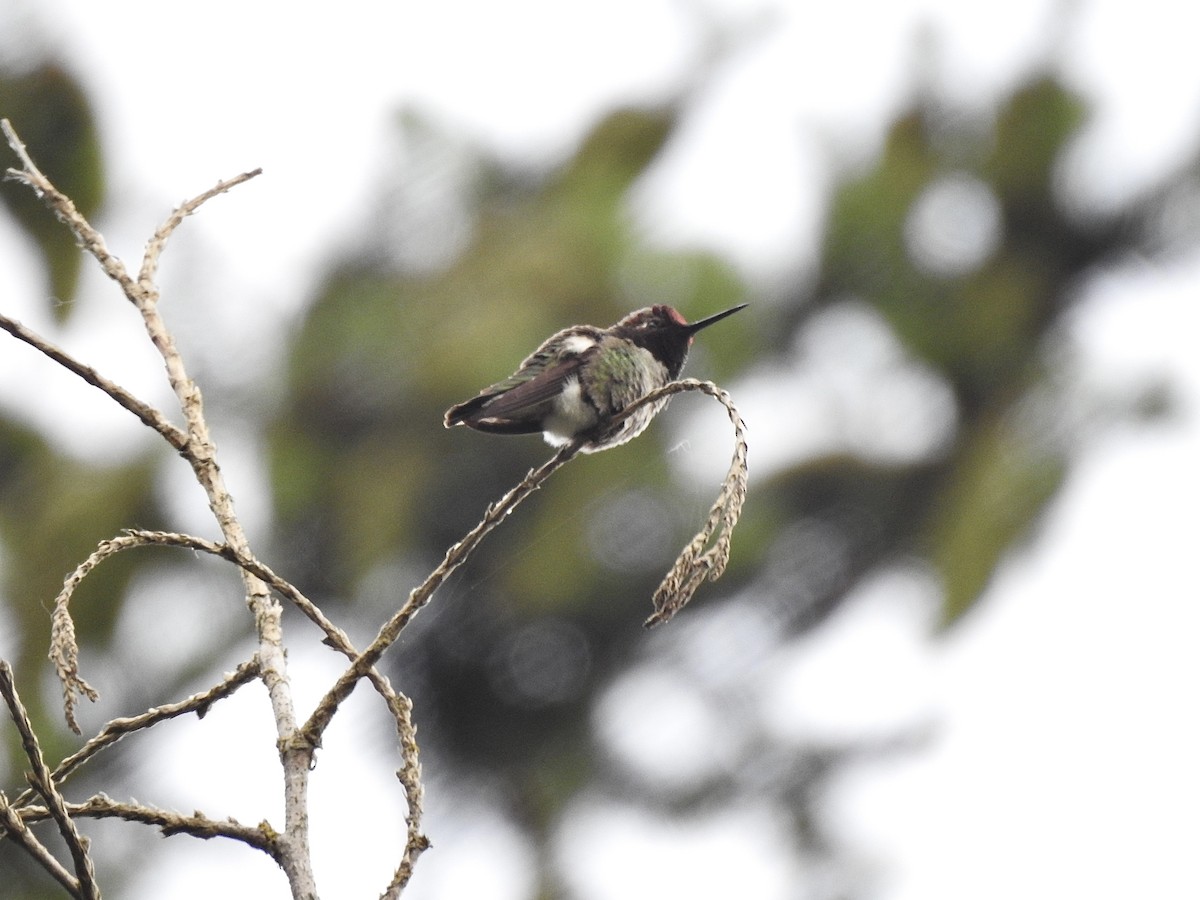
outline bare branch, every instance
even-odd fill
[[[123,535],[101,542],[95,551],[64,579],[64,584],[55,601],[52,614],[51,648],[48,656],[54,664],[63,689],[64,713],[68,724],[76,734],[81,733],[75,715],[76,695],[82,695],[94,702],[99,694],[79,675],[78,650],[73,620],[70,614],[69,605],[75,591],[84,578],[101,562],[122,551],[152,544],[171,544],[193,548],[224,556],[232,554],[229,548],[190,536],[161,532],[130,531]]]
[[[130,276],[123,263],[109,252],[102,239],[70,201],[39,171],[8,121],[0,127],[24,166],[21,170],[9,170],[10,176],[29,185],[68,226],[140,312],[146,332],[163,359],[169,381],[185,418],[187,441],[181,452],[204,491],[225,542],[242,558],[254,557],[216,459],[216,450],[205,419],[200,390],[189,377],[174,340],[159,311],[158,290],[153,281],[162,247],[181,221],[208,199],[257,174],[249,173],[221,184],[182,205],[150,239],[137,282]],[[307,802],[308,775],[314,747],[298,734],[297,721],[282,639],[282,606],[274,601],[266,584],[244,568],[241,572],[246,601],[255,621],[261,677],[268,691],[278,736],[277,745],[283,766],[285,819],[278,858],[287,875],[294,897],[317,895],[311,864]]]
[[[23,169],[7,169],[7,177],[28,185],[72,232],[83,248],[97,260],[105,274],[118,283],[127,297],[133,300],[140,288],[128,273],[122,261],[108,250],[103,238],[87,221],[68,197],[60,192],[36,166],[24,145],[7,119],[1,119],[0,127],[9,145],[21,161]]]
[[[188,534],[138,529],[129,529],[121,536],[101,543],[98,549],[65,581],[64,594],[69,594],[88,571],[99,561],[120,551],[145,546],[172,546],[186,548],[210,554],[231,562],[264,582],[282,596],[290,600],[306,617],[320,628],[325,635],[324,643],[353,660],[358,654],[345,632],[330,620],[312,600],[308,598],[297,588],[256,558],[243,556],[226,544],[221,544]],[[56,613],[60,605],[56,601]]]
[[[231,562],[264,582],[278,593],[292,602],[304,615],[324,632],[326,644],[352,658],[358,655],[344,631],[327,618],[316,604],[293,585],[256,558],[239,553],[227,544],[221,544],[188,534],[140,529],[129,529],[120,537],[108,543],[121,544],[115,549],[120,550],[149,545],[182,547],[210,554]]]
[[[185,218],[193,214],[207,201],[261,174],[262,168],[257,168],[220,182],[212,188],[180,205],[159,228],[148,243],[145,252],[138,282],[147,297],[157,298],[157,288],[153,280],[157,271],[158,261],[168,239]]]
[[[71,854],[78,886],[78,896],[92,900],[99,900],[100,892],[95,880],[95,871],[88,849],[88,841],[79,832],[70,816],[64,799],[57,789],[45,761],[39,744],[26,710],[17,693],[10,666],[6,661],[0,660],[0,691],[8,707],[22,740],[22,746],[32,767],[28,775],[31,786],[46,801],[49,817],[53,818]]]
[[[62,783],[85,762],[101,750],[138,731],[148,729],[159,722],[195,712],[199,718],[203,718],[214,703],[231,695],[237,690],[257,677],[260,670],[256,660],[250,660],[240,664],[233,672],[227,675],[217,685],[177,702],[154,707],[136,716],[116,718],[105,724],[100,731],[77,751],[64,759],[53,771],[52,776],[57,783]]]
[[[322,699],[303,727],[302,733],[315,747],[340,705],[353,690],[358,681],[374,666],[411,620],[429,601],[436,590],[453,571],[464,562],[480,541],[555,471],[576,455],[584,443],[580,439],[564,446],[544,464],[528,472],[524,479],[487,510],[479,523],[460,541],[448,549],[442,562],[420,585],[412,590],[406,602],[380,629],[372,643],[354,661]]]
[[[386,704],[394,720],[404,766],[396,774],[405,790],[407,837],[404,856],[392,883],[402,888],[411,876],[416,859],[430,845],[421,828],[423,813],[423,789],[415,724],[412,720],[412,701],[393,688],[388,678],[372,666],[365,674]],[[360,656],[344,631],[327,618],[317,605],[294,586],[257,559],[241,557],[229,546],[182,534],[138,530],[128,532],[128,536],[149,543],[182,546],[216,555],[235,563],[258,577],[278,593],[293,602],[300,611],[324,632],[326,644],[354,661]]]
[[[78,676],[78,652],[68,605],[75,588],[97,564],[120,551],[146,546],[179,546],[227,559],[255,576],[296,605],[298,609],[325,633],[325,643],[352,660],[360,655],[343,630],[326,617],[317,605],[294,586],[257,559],[243,557],[227,545],[180,533],[129,529],[124,535],[102,542],[89,558],[64,580],[64,588],[54,604],[51,657],[62,681],[68,723],[78,732],[73,713],[75,691],[95,700],[95,692]],[[412,702],[393,688],[386,676],[373,667],[365,674],[387,705],[396,726],[404,766],[397,774],[405,790],[408,809],[406,819],[409,835],[405,853],[409,874],[416,857],[429,845],[421,830],[423,789],[420,779],[419,751],[411,716]],[[59,779],[99,750],[135,729],[152,726],[156,721],[196,710],[202,714],[210,703],[231,693],[260,672],[257,666],[248,662],[219,686],[175,704],[156,708],[139,717],[113,720],[79,751],[61,764],[54,774]]]
[[[77,751],[61,761],[50,775],[56,784],[63,784],[70,775],[101,750],[138,731],[148,729],[159,722],[194,712],[202,719],[212,704],[231,695],[237,690],[258,676],[260,670],[255,659],[241,664],[215,686],[177,702],[152,708],[137,716],[117,718],[107,723]],[[23,807],[33,796],[32,790],[26,790],[12,803],[16,807]]]
[[[31,855],[39,865],[53,877],[74,897],[81,896],[79,882],[49,851],[26,826],[24,821],[0,791],[0,825],[4,830],[0,833],[9,836]]]
[[[411,878],[418,857],[431,845],[421,829],[424,793],[418,747],[416,741],[416,728],[412,721],[412,704],[409,698],[401,694],[395,696],[395,702],[388,704],[397,722],[398,734],[405,766],[395,774],[404,788],[408,810],[406,817],[407,831],[404,854],[391,882],[383,895],[383,900],[391,900],[398,897]]]
[[[215,820],[197,811],[188,816],[139,803],[121,803],[101,793],[90,798],[82,804],[67,804],[67,809],[73,817],[102,818],[115,818],[159,827],[164,835],[185,834],[202,839],[221,837],[239,841],[268,854],[278,863],[282,859],[278,833],[265,821],[256,826],[245,826],[233,819]],[[46,807],[32,806],[21,809],[21,818],[26,822],[35,822],[51,817]]]
[[[93,368],[78,361],[68,353],[18,322],[0,314],[0,328],[35,348],[60,365],[108,395],[149,427],[161,434],[175,450],[180,451],[185,447],[187,438],[184,432],[166,419],[160,411],[140,400],[125,389],[101,375]]]
[[[243,567],[241,572],[247,606],[254,617],[258,641],[258,656],[278,735],[277,746],[283,767],[284,827],[281,836],[281,863],[295,897],[317,894],[311,863],[307,801],[313,746],[300,736],[283,643],[281,605],[274,601],[264,581]],[[188,374],[182,358],[160,312],[157,291],[149,280],[154,270],[158,253],[182,216],[228,186],[222,185],[186,203],[159,231],[149,244],[143,270],[148,286],[138,285],[136,292],[129,294],[142,316],[146,332],[163,359],[169,382],[177,397],[185,419],[188,442],[183,454],[204,492],[225,541],[240,558],[254,558],[219,465],[215,446],[205,418],[201,391]]]

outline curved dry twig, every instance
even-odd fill
[[[157,289],[154,280],[157,271],[158,261],[168,239],[185,218],[193,214],[207,201],[230,190],[235,187],[260,175],[263,171],[261,167],[219,182],[212,188],[189,200],[183,202],[156,231],[147,244],[137,282],[149,298],[157,299]]]
[[[391,882],[382,896],[388,900],[398,896],[411,878],[418,857],[430,846],[430,842],[422,830],[424,792],[418,746],[416,742],[416,727],[412,721],[412,702],[406,695],[397,693],[393,702],[389,700],[389,706],[397,722],[404,766],[396,775],[404,789],[408,808],[405,850]]]
[[[357,655],[346,634],[324,615],[320,608],[293,585],[255,558],[241,554],[227,544],[218,543],[196,536],[182,533],[128,528],[122,535],[101,542],[95,551],[64,580],[64,587],[56,599],[52,619],[57,624],[60,619],[69,619],[67,606],[78,584],[103,560],[122,551],[147,546],[170,546],[186,548],[210,554],[226,560],[265,582],[280,595],[290,600],[299,610],[325,633],[325,642],[351,658]],[[77,648],[65,647],[61,652],[65,656],[67,652],[77,653]]]
[[[99,695],[79,674],[78,656],[79,650],[69,606],[75,591],[79,585],[98,564],[122,551],[155,544],[171,544],[204,551],[236,560],[236,556],[226,545],[218,545],[200,538],[174,533],[131,530],[117,537],[101,541],[97,548],[65,578],[63,587],[55,600],[51,616],[51,647],[49,655],[62,685],[65,717],[70,728],[77,734],[81,733],[75,714],[78,696],[82,695],[95,702]]]
[[[740,517],[748,486],[748,449],[745,423],[728,393],[711,382],[694,379],[681,379],[650,392],[628,407],[617,417],[617,421],[626,417],[642,406],[677,393],[688,391],[700,391],[718,400],[725,408],[734,428],[735,448],[727,476],[702,528],[682,551],[653,596],[655,612],[643,623],[648,628],[667,622],[688,603],[703,580],[715,581],[722,575],[728,562],[733,528]]]
[[[64,713],[68,725],[75,734],[82,734],[75,715],[78,696],[83,696],[95,703],[99,694],[80,676],[78,656],[79,652],[73,619],[69,611],[69,603],[78,585],[103,560],[137,543],[123,537],[119,537],[101,542],[95,551],[64,579],[64,585],[55,600],[51,616],[51,643],[49,655],[62,686]]]

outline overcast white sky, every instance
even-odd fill
[[[743,44],[716,66],[682,134],[633,202],[646,228],[665,242],[714,246],[762,281],[807,261],[784,257],[784,248],[810,245],[818,231],[832,148],[865,159],[909,91],[919,29],[933,33],[935,78],[962,102],[987,103],[1053,49],[1067,78],[1096,103],[1096,115],[1064,176],[1077,195],[1100,208],[1130,196],[1193,151],[1200,124],[1199,14],[1178,2],[1077,2],[1067,28],[1053,27],[1052,2],[889,1],[833,3],[652,0],[389,3],[360,0],[306,7],[224,0],[190,5],[44,0],[9,4],[0,15],[0,36],[18,14],[35,22],[89,85],[101,116],[116,200],[102,227],[115,250],[136,259],[147,235],[176,202],[238,171],[262,165],[265,176],[204,208],[172,246],[163,272],[168,292],[229,299],[227,347],[255,339],[303,308],[308,281],[367,211],[398,107],[411,103],[511,159],[561,159],[599,112],[618,102],[667,96],[705,53],[705,15],[743,35]],[[1200,450],[1199,255],[1168,267],[1135,269],[1098,283],[1070,328],[1087,351],[1085,367],[1095,385],[1113,387],[1148,372],[1171,380],[1179,414],[1150,428],[1112,430],[1088,447],[1065,490],[1028,546],[1006,565],[982,606],[948,637],[931,638],[926,607],[867,590],[824,630],[760,676],[763,708],[808,737],[919,716],[938,723],[929,752],[846,779],[828,800],[847,842],[860,849],[878,900],[946,898],[1200,896],[1200,766],[1195,694],[1200,611],[1192,566]],[[751,809],[735,819],[662,832],[628,812],[597,807],[573,815],[560,852],[578,863],[577,896],[584,899],[727,895],[704,860],[723,853],[762,900],[807,896],[815,875],[780,868],[769,823]],[[501,821],[470,823],[450,807],[413,883],[414,898],[520,898],[528,888],[524,849]],[[81,453],[118,453],[144,436],[115,413],[69,392],[32,395],[21,386],[41,363],[0,348],[0,399]],[[78,315],[59,339],[118,380],[153,399],[163,397],[156,361],[124,340],[132,324],[111,314],[112,288],[90,273]],[[173,838],[174,889],[147,887],[145,896],[189,896],[187,885],[284,896],[282,879],[257,859],[247,872],[215,872]],[[11,227],[0,222],[4,311],[52,334],[35,268],[14,254]],[[217,435],[248,474],[235,490],[249,516],[266,514],[254,482],[254,447]],[[85,435],[56,432],[55,408],[100,409]],[[631,885],[588,859],[624,859],[660,874]],[[350,866],[338,878],[344,896],[367,896],[381,881]],[[322,864],[336,870],[345,850],[329,835]],[[365,783],[335,786],[330,794],[392,790]],[[758,172],[758,180],[729,185],[728,171]],[[1,36],[0,53],[21,51]],[[232,786],[240,803],[251,788]]]

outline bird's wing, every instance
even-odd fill
[[[588,326],[580,326],[559,333],[547,340],[525,360],[513,375],[484,389],[477,397],[453,407],[445,414],[446,427],[463,423],[480,430],[509,434],[535,433],[542,430],[541,423],[566,383],[596,351],[600,335],[599,330]]]
[[[482,395],[470,404],[478,404],[461,419],[476,428],[506,433],[534,433],[542,430],[541,425],[561,393],[565,382],[577,373],[581,366],[581,358],[572,358],[545,369],[534,377],[498,393]]]

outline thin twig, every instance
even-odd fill
[[[69,604],[75,590],[85,577],[103,560],[125,548],[127,542],[119,538],[101,542],[97,549],[64,579],[64,584],[54,603],[51,619],[51,642],[49,657],[53,663],[62,687],[64,715],[68,725],[75,734],[82,734],[76,716],[77,696],[83,696],[95,703],[99,695],[80,675],[78,660],[79,651],[73,619],[69,611]]]
[[[421,828],[424,793],[418,747],[416,741],[416,727],[412,721],[412,701],[406,696],[400,693],[389,706],[396,721],[405,766],[395,774],[404,789],[408,809],[405,848],[400,862],[388,887],[380,900],[392,900],[398,898],[412,876],[417,859],[431,845]]]
[[[238,689],[257,677],[259,670],[256,659],[241,664],[217,685],[177,702],[154,707],[139,715],[113,719],[74,753],[62,760],[50,775],[56,784],[62,784],[81,766],[100,751],[133,733],[150,728],[159,722],[194,712],[202,719],[212,704],[231,695]],[[35,793],[28,789],[13,801],[13,807],[24,809]]]
[[[44,869],[74,897],[81,897],[79,882],[48,850],[27,827],[24,821],[0,791],[0,837],[9,836],[22,847]]]
[[[262,168],[257,168],[220,182],[212,188],[180,205],[156,231],[147,245],[138,279],[139,284],[148,297],[157,298],[157,289],[154,280],[157,270],[159,258],[170,236],[186,217],[192,215],[207,201],[261,174]]]
[[[407,624],[429,601],[436,590],[457,567],[461,565],[482,539],[553,473],[577,454],[584,443],[580,439],[564,446],[544,464],[528,472],[524,479],[504,495],[499,501],[488,508],[479,523],[461,540],[448,549],[443,560],[422,583],[411,591],[406,602],[380,629],[373,641],[354,661],[322,699],[303,727],[302,734],[315,746],[319,745],[321,736],[341,704],[353,690],[356,684],[394,642]]]
[[[0,689],[22,740],[22,746],[32,767],[28,775],[30,784],[46,802],[49,816],[55,821],[72,857],[79,896],[88,900],[99,900],[100,892],[95,879],[94,866],[88,850],[88,841],[79,832],[69,813],[64,799],[57,789],[45,760],[28,714],[17,692],[11,668],[6,661],[0,660]]]
[[[140,400],[128,391],[100,374],[93,368],[78,361],[68,353],[13,319],[0,315],[0,328],[38,350],[67,370],[77,375],[87,383],[101,390],[134,415],[146,425],[162,435],[176,451],[184,450],[187,439],[186,434],[164,417],[160,411]]]
[[[278,843],[278,834],[265,821],[256,826],[243,825],[234,819],[216,820],[197,812],[185,815],[165,810],[139,802],[121,803],[101,793],[80,804],[67,804],[67,810],[73,817],[100,818],[113,818],[155,826],[161,829],[163,835],[185,834],[202,839],[222,837],[238,841],[263,851],[279,862],[281,853]],[[21,818],[26,822],[36,822],[50,817],[50,813],[45,807],[31,806],[21,810]]]
[[[79,651],[69,604],[79,584],[98,564],[120,552],[142,546],[166,543],[198,549],[223,556],[233,554],[228,548],[192,536],[161,532],[131,531],[123,535],[100,542],[96,550],[64,579],[64,585],[55,600],[52,612],[51,647],[49,654],[62,685],[65,717],[69,726],[77,734],[81,733],[75,715],[76,695],[82,695],[94,702],[99,694],[80,676],[78,662]]]
[[[240,554],[228,544],[221,544],[188,534],[140,529],[129,529],[121,537],[113,540],[121,543],[120,550],[150,545],[182,547],[210,554],[233,563],[252,575],[260,579],[282,596],[291,601],[301,613],[325,633],[325,643],[351,658],[358,656],[346,633],[329,619],[314,602],[293,585],[256,558]]]
[[[82,580],[98,563],[119,552],[144,546],[170,546],[186,548],[210,554],[231,562],[263,581],[282,596],[288,599],[325,634],[325,643],[352,660],[359,655],[345,632],[330,620],[313,601],[259,560],[243,556],[229,546],[188,534],[130,528],[122,535],[101,542],[97,549],[64,580],[64,587],[55,602],[52,619],[63,634],[73,634],[73,626],[69,630],[66,623],[70,619],[67,607],[75,589]],[[77,677],[77,647],[66,643],[60,648],[56,642],[51,654],[65,683]],[[61,627],[57,625],[60,620],[65,621]]]
[[[114,718],[106,723],[95,736],[88,740],[79,750],[63,759],[51,774],[57,784],[64,783],[70,775],[101,750],[136,732],[150,728],[160,722],[194,712],[201,719],[214,703],[231,695],[237,690],[257,677],[259,673],[257,661],[253,659],[242,663],[215,686],[176,702],[153,707],[136,716]],[[28,801],[28,795],[17,797],[17,805]]]
[[[130,528],[122,535],[102,541],[89,557],[64,579],[64,585],[56,599],[52,615],[53,629],[51,656],[64,686],[64,692],[78,688],[77,647],[74,642],[74,631],[69,612],[69,603],[79,584],[99,563],[120,552],[146,546],[176,546],[204,552],[230,561],[252,575],[266,582],[279,593],[293,602],[299,610],[325,633],[327,643],[352,658],[357,655],[346,634],[324,615],[317,605],[291,584],[256,559],[240,554],[227,544],[221,544],[188,534]],[[73,706],[73,700],[67,699],[68,708]]]
[[[40,170],[33,161],[25,146],[7,119],[0,119],[0,128],[8,143],[22,163],[23,169],[7,169],[6,177],[26,184],[42,199],[58,219],[70,229],[83,248],[96,258],[105,274],[118,283],[127,297],[131,299],[138,293],[139,287],[128,273],[122,261],[108,250],[103,238],[87,221],[68,197],[60,192]]]

